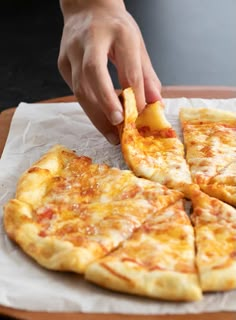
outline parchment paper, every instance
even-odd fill
[[[112,292],[98,287],[85,281],[82,276],[70,273],[62,273],[45,270],[23,253],[20,248],[11,242],[6,235],[2,224],[3,206],[10,198],[14,197],[15,186],[20,174],[52,146],[59,143],[76,150],[78,154],[90,156],[96,162],[104,162],[120,168],[127,168],[123,160],[119,146],[111,146],[93,126],[77,103],[39,104],[31,104],[21,103],[14,116],[4,152],[0,161],[0,304],[9,307],[34,311],[75,311],[97,313],[156,314],[165,314],[192,313],[222,311],[236,311],[236,290],[225,293],[218,293],[204,294],[204,298],[201,302],[179,303],[167,302]],[[236,99],[220,100],[182,99],[165,99],[167,117],[181,138],[178,116],[179,106],[210,107],[221,108],[227,110],[236,111]]]

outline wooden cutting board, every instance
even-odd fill
[[[11,308],[0,306],[0,319],[4,315],[17,319],[50,320],[125,320],[198,320],[236,320],[236,312],[201,313],[201,314],[171,315],[133,315],[125,314],[127,315],[119,314],[92,314],[75,312],[71,313],[41,312],[33,312],[18,310]],[[193,97],[204,98],[216,98],[221,99],[232,98],[236,98],[236,87],[182,87],[164,87],[162,91],[162,96],[168,98],[186,97],[189,98]],[[2,154],[9,130],[11,121],[15,111],[15,108],[11,108],[0,113],[0,156]],[[71,96],[66,97],[61,97],[43,101],[47,103],[64,102],[69,102],[76,101],[75,97]]]

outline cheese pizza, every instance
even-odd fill
[[[101,286],[115,290],[162,299],[192,301],[201,299],[202,294],[199,282],[197,269],[195,263],[194,232],[188,217],[185,212],[183,206],[183,201],[179,200],[177,203],[150,216],[138,230],[134,232],[130,239],[123,243],[119,248],[103,258],[90,264],[86,270],[85,278]]]
[[[203,291],[221,291],[230,290],[236,288],[236,209],[225,203],[215,198],[211,197],[195,188],[192,188],[191,194],[191,198],[193,206],[192,220],[195,228],[196,246],[197,250],[196,261],[199,273],[201,287]]]
[[[184,138],[184,142],[186,146],[186,158],[191,171],[193,182],[198,184],[203,191],[222,200],[227,202],[232,205],[236,206],[236,113],[218,109],[194,108],[182,108],[180,112],[180,118],[183,130]]]
[[[121,98],[124,108],[124,123],[120,129],[122,153],[127,164],[136,175],[142,177],[155,181],[177,190],[184,191],[183,186],[192,182],[188,166],[184,158],[184,148],[182,142],[177,138],[174,130],[166,119],[164,113],[164,106],[159,102],[148,105],[142,113],[138,116],[134,94],[131,88],[123,90]]]
[[[93,261],[107,254],[126,239],[152,214],[174,203],[183,197],[180,192],[168,189],[160,184],[136,177],[131,171],[112,168],[104,164],[93,164],[90,158],[79,156],[62,146],[58,145],[50,150],[38,161],[22,175],[18,183],[15,199],[10,200],[4,207],[4,224],[7,234],[29,255],[46,268],[57,270],[68,270],[83,273],[87,265]]]
[[[61,145],[54,146],[27,170],[21,176],[18,182],[14,199],[9,200],[4,207],[4,227],[9,237],[18,244],[23,251],[43,267],[53,270],[70,271],[84,274],[87,280],[104,287],[117,291],[175,301],[196,301],[202,298],[202,291],[223,291],[236,288],[236,209],[228,204],[236,205],[236,114],[222,110],[185,108],[181,110],[180,116],[186,148],[186,161],[184,155],[184,146],[165,117],[163,105],[159,102],[148,105],[142,113],[138,115],[133,90],[129,88],[122,92],[121,99],[124,109],[124,123],[119,126],[122,152],[125,160],[131,170],[122,170],[103,164],[93,163],[91,158],[81,156]],[[184,209],[184,197],[191,199],[193,210],[190,220]]]

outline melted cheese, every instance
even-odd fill
[[[73,159],[61,172],[59,177],[54,177],[46,195],[43,199],[43,208],[39,208],[36,212],[37,217],[48,216],[48,210],[53,213],[50,217],[57,217],[49,222],[50,219],[37,218],[44,230],[38,234],[42,236],[54,236],[73,243],[76,246],[87,246],[88,241],[96,243],[106,251],[118,246],[120,242],[129,237],[135,229],[139,227],[149,214],[165,206],[165,199],[172,193],[164,187],[146,180],[138,179],[128,170],[121,171],[115,168],[111,168],[103,165],[91,164],[88,159],[78,157]],[[87,169],[84,171],[80,164],[86,162]],[[176,193],[177,197],[182,195]]]
[[[193,229],[182,207],[182,202],[181,202],[164,210],[164,212],[154,215],[146,221],[138,231],[134,233],[130,240],[126,241],[123,246],[112,254],[111,253],[111,258],[125,260],[129,263],[131,261],[139,267],[149,270],[159,269],[164,270],[171,270],[177,272],[196,272],[194,261],[194,240]]]
[[[195,264],[194,238],[193,229],[187,216],[183,209],[182,201],[178,201],[175,205],[171,206],[159,213],[152,215],[121,247],[102,259],[89,265],[85,275],[87,279],[106,287],[116,290],[147,295],[164,299],[167,291],[169,299],[178,300],[197,300],[201,298],[201,291],[198,282]],[[188,286],[186,286],[185,277],[188,277]],[[179,293],[178,287],[182,287]],[[175,291],[172,296],[171,290]]]
[[[155,102],[157,103],[149,104],[138,117],[136,121],[136,126],[138,129],[146,126],[147,127],[152,131],[164,129],[169,128],[171,128],[171,125],[167,120],[164,114],[164,106],[159,102]]]
[[[204,291],[225,290],[236,288],[236,272],[232,272],[235,270],[236,244],[236,209],[215,198],[212,198],[201,191],[194,189],[191,195],[194,210],[193,211],[192,217],[195,227],[195,232],[197,251],[197,265],[199,272],[202,287]]]
[[[125,115],[124,125],[121,142],[123,155],[126,162],[136,175],[147,178],[165,185],[171,188],[182,190],[182,185],[191,183],[191,179],[189,169],[184,157],[184,149],[182,144],[166,119],[164,113],[163,106],[158,103],[148,106],[138,118],[135,118],[136,112],[136,104],[132,90],[130,88],[123,91]]]
[[[203,109],[185,108],[180,111],[180,117],[183,129],[185,145],[186,145],[186,158],[189,165],[193,181],[201,186],[202,189],[210,195],[214,196],[233,205],[236,205],[235,192],[234,188],[236,180],[236,114],[231,112],[215,109]],[[219,188],[223,188],[221,193]]]
[[[132,234],[150,215],[175,202],[184,196],[179,192],[172,191],[157,183],[138,178],[129,170],[120,170],[116,168],[111,168],[106,165],[93,164],[90,158],[79,156],[62,146],[55,146],[48,154],[48,168],[47,164],[47,154],[23,174],[19,182],[16,199],[11,200],[5,207],[5,226],[8,233],[22,248],[26,252],[42,265],[50,269],[75,271],[80,273],[85,271],[87,264],[108,253],[132,235]]]

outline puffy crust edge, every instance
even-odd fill
[[[236,262],[235,260],[230,267],[219,269],[210,269],[206,271],[202,271],[202,270],[199,271],[201,287],[203,291],[222,291],[231,290],[236,288]]]
[[[11,200],[5,205],[4,224],[5,229],[10,238],[16,242],[24,251],[41,265],[49,269],[61,271],[65,270],[72,271],[79,273],[83,273],[87,265],[97,257],[101,256],[101,247],[94,243],[89,243],[89,248],[76,247],[68,241],[64,241],[51,237],[43,237],[39,236],[40,229],[38,225],[32,221],[32,207],[28,204],[16,199]]]
[[[67,160],[72,156],[75,157],[74,153],[64,147],[60,145],[56,145],[49,150],[41,159],[36,162],[26,171],[22,174],[17,185],[16,198],[29,204],[35,207],[40,202],[42,198],[45,194],[50,181],[54,176],[58,174],[65,165]]]
[[[179,114],[180,120],[182,124],[185,122],[200,122],[198,121],[207,122],[222,122],[235,123],[236,121],[236,113],[219,109],[209,108],[181,108]]]
[[[150,272],[146,270],[137,270],[119,261],[118,262],[108,263],[96,262],[89,265],[86,270],[85,274],[85,278],[103,287],[118,291],[134,294],[145,295],[154,298],[164,299],[176,301],[193,301],[202,299],[202,294],[197,274],[190,274],[171,271],[159,271],[159,270]]]
[[[43,197],[52,178],[60,173],[64,166],[76,156],[74,152],[61,145],[56,145],[47,152],[41,159],[36,162],[26,171],[22,175],[19,180],[17,187],[16,198],[8,201],[4,207],[4,215],[3,219],[4,227],[9,237],[19,245],[24,251],[41,265],[49,269],[58,270],[68,270],[80,273],[84,271],[87,264],[94,260],[94,254],[99,256],[101,248],[94,243],[89,244],[90,248],[76,247],[71,243],[67,241],[62,241],[58,239],[39,236],[40,228],[33,219],[33,211],[36,206],[40,204]]]

